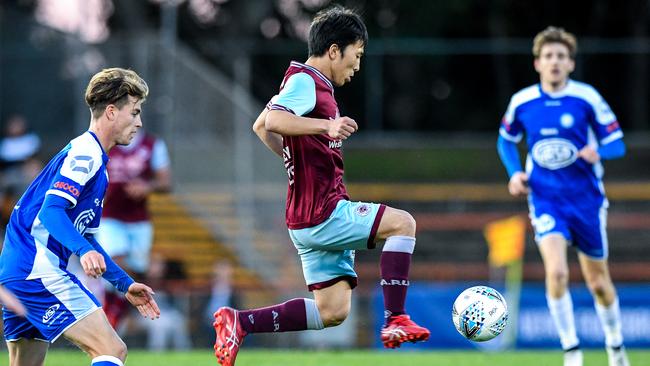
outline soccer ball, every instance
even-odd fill
[[[499,292],[492,288],[485,286],[475,286],[465,290],[458,296],[453,305],[452,314],[453,322],[458,332],[466,338],[472,341],[481,342],[490,340],[499,335],[507,325],[508,315],[507,305],[504,298]]]

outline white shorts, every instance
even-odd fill
[[[147,271],[149,264],[150,255],[153,239],[153,225],[148,221],[128,223],[109,218],[102,218],[98,232],[96,235],[97,240],[111,257],[123,256],[127,258],[125,262],[129,269],[135,272],[142,273]]]

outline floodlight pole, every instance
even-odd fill
[[[159,40],[161,47],[170,57],[160,57],[162,63],[161,67],[163,78],[162,86],[163,94],[159,100],[161,105],[164,105],[163,114],[163,124],[164,136],[166,136],[166,142],[172,157],[176,156],[175,151],[177,144],[169,137],[174,136],[175,122],[174,124],[176,110],[175,105],[176,101],[175,94],[176,80],[175,65],[177,49],[177,32],[178,0],[167,0],[161,4],[161,26],[159,36]]]

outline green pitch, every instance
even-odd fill
[[[424,352],[402,351],[347,351],[335,352],[331,351],[251,350],[244,349],[237,360],[237,366],[283,366],[287,365],[306,366],[461,366],[522,366],[557,366],[562,364],[562,356],[560,352],[547,351],[537,352],[512,352],[484,353],[471,351],[463,352]],[[155,353],[134,350],[129,353],[127,365],[136,366],[215,366],[216,361],[209,350],[202,351]],[[68,351],[54,350],[49,352],[45,366],[88,366],[91,360],[79,351]],[[604,351],[587,351],[585,355],[585,365],[594,366],[607,366],[606,355]],[[631,365],[647,365],[650,359],[650,350],[636,351],[629,351]],[[0,365],[8,365],[7,353],[0,354]]]

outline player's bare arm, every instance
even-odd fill
[[[310,118],[297,116],[285,111],[273,110],[268,112],[265,125],[266,129],[272,132],[287,136],[327,134],[331,137],[337,139],[345,139],[358,130],[358,124],[352,119],[348,117],[342,117],[332,120]]]
[[[279,134],[270,131],[266,129],[265,123],[266,117],[268,113],[268,109],[264,108],[259,115],[255,121],[253,125],[253,130],[262,142],[273,152],[280,157],[282,157],[282,136]]]
[[[327,134],[331,137],[337,139],[346,139],[359,128],[357,124],[353,119],[346,117],[341,117],[331,120],[301,117],[285,111],[277,110],[272,110],[268,112],[265,122],[265,126],[267,130],[286,136],[312,135]]]
[[[528,175],[525,173],[520,171],[513,174],[508,184],[508,189],[510,194],[514,196],[518,196],[527,195],[530,191],[528,185]]]
[[[171,170],[168,168],[158,169],[155,173],[152,180],[148,181],[139,178],[133,179],[124,186],[124,189],[127,195],[132,198],[137,200],[145,199],[150,194],[155,192],[158,193],[169,192],[171,189]]]

